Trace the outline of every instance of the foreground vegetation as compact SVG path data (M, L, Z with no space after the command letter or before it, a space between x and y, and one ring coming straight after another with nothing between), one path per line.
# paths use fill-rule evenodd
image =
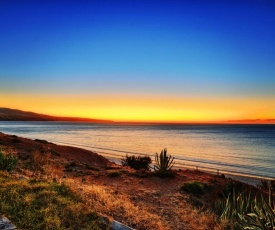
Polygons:
M48 229L53 229L57 230L62 229L107 229L107 226L104 226L100 218L90 207L86 205L84 201L78 196L67 186L63 184L58 184L54 182L49 182L38 180L21 180L12 178L8 173L0 171L0 198L1 202L0 207L0 213L4 213L19 229L31 229L35 230Z
M15 155L10 152L8 153L4 153L0 147L0 170L5 171L11 172L16 166L19 160L18 159Z
M149 156L126 156L125 165L131 167L121 167L117 165L102 164L102 156L95 165L96 154L91 158L84 158L75 157L77 149L65 148L63 153L62 148L42 140L33 141L1 134L0 145L6 152L0 151L0 214L4 214L20 229L107 229L113 219L139 230L145 230L156 229L160 230L203 229L219 230L224 229L274 229L274 205L272 193L269 197L265 194L259 195L261 191L241 183L235 183L226 178L201 172L189 170L173 170L174 158L168 155L166 149L155 155L154 167L150 166L151 160ZM216 215L213 211L214 202L220 199L216 207ZM63 154L69 151L73 152L67 159ZM274 190L274 186L263 183L263 187L267 187Z
M125 158L123 158L121 162L123 166L128 166L132 168L137 170L144 169L149 170L149 167L152 162L150 156L136 156L134 155L130 156L126 155Z
M125 158L123 158L121 162L123 166L128 166L134 169L138 170L143 169L148 170L151 168L154 170L155 174L159 176L160 177L174 177L172 169L174 165L174 157L170 156L167 155L167 150L165 147L161 152L160 154L156 153L155 158L155 165L152 167L149 166L152 162L152 160L149 155L145 156L136 156L134 155L130 156L126 155Z
M158 176L159 175L161 177L169 177L173 176L173 173L172 168L174 165L174 157L170 156L167 155L167 150L165 147L161 152L160 154L156 153L155 158L155 162L154 169Z
M240 192L234 187L227 197L227 198L220 201L216 204L216 208L217 212L220 216L221 220L226 220L231 228L234 229L265 230L275 230L275 205L273 197L273 191L271 185L269 188L269 194L262 193L254 195L251 194L251 192L245 191Z
M229 229L242 230L240 229L255 230L275 230L275 205L273 197L273 193L275 185L274 180L269 183L262 181L262 188L263 190L268 188L269 192L268 199L265 193L258 191L258 194L253 196L250 191L243 191L243 184L238 182L234 184L232 180L225 187L222 195L223 197L216 203L214 208L220 219L220 223L224 223L224 228ZM160 177L170 177L175 173L171 170L174 164L174 157L167 155L167 149L163 149L160 154L156 153L155 158L155 164L153 168L156 174ZM186 181L180 187L181 191L197 197L203 195L206 191L208 189L206 184L196 181ZM151 162L151 159L147 155L147 161L144 161L145 157L126 156L123 164L139 170L141 164L143 169L148 169Z

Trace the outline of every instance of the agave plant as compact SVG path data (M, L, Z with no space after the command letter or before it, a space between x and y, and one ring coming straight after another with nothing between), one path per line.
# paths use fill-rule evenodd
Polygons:
M228 196L226 200L219 202L216 208L220 215L221 219L226 220L224 219L230 220L235 223L235 229L263 230L275 230L275 210L273 196L273 192L270 186L269 193L269 198L267 202L263 195L252 197L250 193L244 192L238 195L235 194L235 190Z
M273 194L271 189L270 187L269 194L269 200L267 201L263 196L262 194L260 198L255 197L254 202L254 208L253 212L246 214L244 218L246 221L247 225L251 227L251 229L259 229L266 230L275 229L275 214L274 205Z
M154 165L154 169L157 174L161 177L165 177L170 175L173 173L171 173L172 171L171 170L174 164L174 157L170 156L167 156L167 150L165 147L161 152L160 154L156 153L155 160L156 165Z

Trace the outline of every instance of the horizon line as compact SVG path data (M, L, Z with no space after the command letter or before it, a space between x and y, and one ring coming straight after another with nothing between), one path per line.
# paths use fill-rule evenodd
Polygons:
M5 107L0 107L0 109L5 109L13 111L19 111L23 113L30 113L36 115L38 118L34 120L28 119L30 120L20 120L20 118L16 120L16 119L13 121L47 121L44 119L40 118L40 120L39 120L39 116L52 118L57 120L53 120L51 121L70 122L76 122L99 123L112 124L139 125L216 125L245 124L275 124L275 118L267 119L247 119L229 120L221 121L223 120L215 121L164 121L166 120L160 121L151 121L153 120L144 121L132 120L134 121L120 120L108 120L97 118L78 117L72 116L73 117L67 116L56 116L45 114L38 113L30 111L25 111L18 109L13 109ZM1 121L1 116L0 119Z

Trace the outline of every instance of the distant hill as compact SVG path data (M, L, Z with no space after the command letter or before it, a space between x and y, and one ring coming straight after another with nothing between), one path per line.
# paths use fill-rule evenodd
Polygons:
M275 124L275 119L246 119L242 120L229 120L228 123L235 124Z
M7 108L0 108L0 121L64 121L83 122L103 123L111 123L114 121L105 120L101 120L85 118L71 117L60 117L52 116L30 112Z

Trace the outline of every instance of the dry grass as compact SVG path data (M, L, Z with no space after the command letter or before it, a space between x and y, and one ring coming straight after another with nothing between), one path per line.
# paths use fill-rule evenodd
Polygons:
M204 211L194 207L188 200L188 196L180 194L170 197L168 203L166 203L161 200L156 200L156 204L152 206L152 203L142 202L133 202L127 195L119 194L117 191L105 186L97 185L84 184L80 182L76 183L75 179L67 179L66 183L76 191L81 193L83 198L86 200L87 204L100 214L119 221L127 225L139 230L147 229L152 230L158 229L159 230L171 229L176 230L188 229L193 230L220 230L224 229L225 224L220 223L216 215L209 211ZM154 191L147 190L142 196L148 196L151 194L155 194Z
M31 156L29 164L30 169L35 173L45 173L49 170L50 166L50 152L41 153L40 151L36 150L31 154Z
M177 210L176 215L182 219L186 224L186 229L198 229L205 230L203 229L216 230L220 230L224 229L224 224L220 223L219 222L217 216L209 211L202 211L198 209L193 207L189 204L185 204L184 207Z
M72 178L75 174L71 172L63 172L64 166L68 159L60 157L51 157L54 155L50 151L38 149L30 154L30 158L22 158L19 169L20 174L26 175L31 178L43 178L44 183L54 181L56 184L64 182L72 188L74 194L81 194L83 202L79 209L73 203L67 207L77 214L82 209L92 210L98 214L121 222L136 229L141 230L145 229L152 230L163 230L167 229L180 230L184 229L197 230L203 229L216 230L225 229L225 224L219 222L216 215L205 209L200 209L191 204L189 194L180 192L180 186L174 183L170 179L162 180L146 175L145 178L137 177L131 173L123 173L116 177L112 178L108 176L111 171L92 171L91 176L85 176L77 178ZM35 194L25 193L23 201L27 206L35 198ZM48 220L45 214L45 221L51 221L57 226L59 221L54 213ZM45 200L50 199L55 196L50 191L49 196L45 196ZM55 208L51 206L46 210L53 213ZM174 181L183 180L179 176ZM28 182L20 182L22 186ZM197 177L194 172L191 177ZM10 213L11 216L16 214ZM186 177L190 177L189 173ZM64 174L67 178L63 178Z
M42 229L49 230L56 229L54 230L92 229L96 230L103 229L109 229L109 227L102 224L101 219L94 211L92 207L88 207L86 203L76 194L71 191L66 185L43 181L35 180L17 180L11 177L8 173L0 171L0 213L4 213L19 229L29 229L38 230Z
M26 172L23 174L28 174L35 178L49 179L50 180L54 179L60 181L64 174L61 167L57 165L55 165L52 159L52 155L50 151L41 152L38 150L34 150L36 151L33 151L29 160L26 164L26 168L30 171L27 173Z
M42 153L38 151L35 151L30 161L32 165L30 169L33 173L32 177L39 178L43 176L50 180L54 179L58 182L64 182L71 187L76 194L81 194L88 208L92 208L98 214L121 222L129 226L139 230L147 229L148 230L161 230L170 229L177 230L186 229L195 230L200 229L219 230L224 229L223 224L219 222L216 216L209 211L203 211L191 205L187 195L180 194L180 192L159 196L159 194L163 192L157 192L149 187L143 192L136 191L135 201L131 199L128 193L122 193L117 191L119 187L119 182L116 187L92 184L92 182L85 182L81 181L81 178L63 178L63 173L61 168L59 169L56 164L50 160L50 153Z
M92 207L96 212L101 214L101 215L110 217L123 223L136 229L143 230L148 229L156 229L161 230L168 229L162 224L161 217L155 214L150 213L145 206L135 206L127 196L119 194L115 191L109 188L103 186L93 185L84 185L79 183L77 184L74 180L66 180L67 184L71 185L74 189L80 191L87 202L88 205Z

